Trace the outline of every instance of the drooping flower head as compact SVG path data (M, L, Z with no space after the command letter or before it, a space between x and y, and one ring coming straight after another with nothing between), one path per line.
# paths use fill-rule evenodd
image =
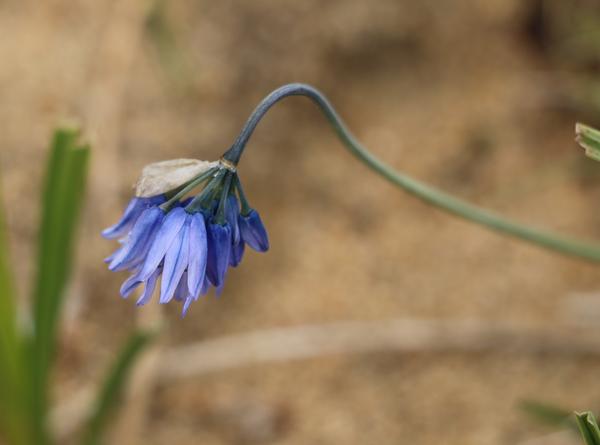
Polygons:
M183 304L182 314L186 313L191 303L214 287L217 295L221 294L229 268L238 266L243 258L246 244L255 251L264 252L269 248L268 236L258 212L250 207L242 188L235 166L223 158L220 162L181 160L159 162L145 168L136 188L136 196L131 200L119 222L101 233L104 237L110 239L119 239L121 246L106 259L110 271L128 270L131 275L121 286L121 295L126 298L142 285L143 290L136 304L143 305L150 301L156 288L160 287L159 302L163 304L176 300Z

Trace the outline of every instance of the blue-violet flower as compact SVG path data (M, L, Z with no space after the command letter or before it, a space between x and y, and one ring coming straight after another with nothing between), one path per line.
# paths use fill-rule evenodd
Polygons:
M242 259L246 245L259 252L265 252L269 247L268 235L258 213L248 205L235 168L225 161L214 163L190 160L175 161L153 164L144 170L151 172L140 179L136 196L131 200L119 222L101 233L107 239L119 239L121 245L106 261L111 271L128 270L131 274L121 287L121 295L127 299L138 287L144 286L136 305L144 305L150 301L160 279L159 303L165 304L175 299L183 304L182 315L186 313L191 303L214 287L217 295L221 295L229 267L238 267ZM198 187L203 187L200 192L188 197ZM146 196L148 190L158 194L154 196ZM176 171L182 164L186 170L182 172ZM161 182L162 172L169 179Z

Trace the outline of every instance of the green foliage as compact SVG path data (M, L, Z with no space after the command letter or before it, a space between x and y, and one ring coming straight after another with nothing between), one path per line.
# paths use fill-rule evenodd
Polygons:
M49 393L51 370L54 360L61 312L71 269L77 223L83 202L90 150L88 145L81 142L77 129L57 129L52 140L42 199L42 213L38 243L37 271L32 298L32 311L33 329L25 331L17 322L16 293L14 289L2 215L0 211L0 441L4 440L12 445L44 445L53 443L47 423L49 407ZM141 350L149 341L150 335L146 333L135 333L109 371L109 376L101 391L87 431L86 443L99 443L110 413L116 406L116 401L130 368Z
M585 412L581 413L575 413L576 422L583 437L586 445L600 445L600 430L597 423L595 418L591 412Z
M33 429L37 442L41 444L48 442L46 427L44 423L47 405L50 370L54 354L60 312L71 267L73 244L76 224L83 200L89 153L89 146L79 143L77 130L60 129L55 132L45 182L42 205L43 211L38 243L38 266L33 297L34 336L31 340L30 353L32 379L31 390Z
M120 353L109 372L105 381L100 391L85 432L82 444L87 445L98 445L102 442L103 434L111 413L114 409L125 385L132 365L136 358L152 338L153 334L151 333L138 332L133 334Z
M3 216L0 208L0 439L3 438L15 444L25 443L25 427L22 423L26 412L24 385L22 373L23 367L23 350L17 331L17 317L15 301L15 294L10 271L8 253L8 245L5 233Z
M576 140L585 150L585 155L597 161L600 161L600 131L597 130L583 124L579 123L576 126Z
M568 427L575 430L576 426L572 418L572 412L550 404L533 400L523 400L519 406L521 410L534 420L552 427Z

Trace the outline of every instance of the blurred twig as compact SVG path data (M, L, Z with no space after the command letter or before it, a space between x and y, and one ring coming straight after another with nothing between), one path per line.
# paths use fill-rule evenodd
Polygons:
M397 353L432 352L508 352L528 354L547 353L575 356L600 356L600 337L595 330L564 326L554 326L550 328L533 328L523 325L477 321L444 321L401 319L368 322L354 321L269 329L212 339L164 351L156 370L157 383L167 384L180 379L197 377L206 374L253 365L283 362L341 354L351 354L384 351ZM84 420L93 392L86 388L58 408L53 415L55 428L63 437L72 433Z
M165 352L160 370L160 378L166 380L189 377L255 364L312 358L333 354L391 351L398 353L447 351L470 352L503 351L526 353L549 353L569 355L600 355L600 337L596 335L582 335L581 329L554 327L550 329L537 329L525 326L501 323L497 324L480 321L431 321L400 319L380 322L341 322L323 325L308 325L297 327L272 329L225 337L176 348Z

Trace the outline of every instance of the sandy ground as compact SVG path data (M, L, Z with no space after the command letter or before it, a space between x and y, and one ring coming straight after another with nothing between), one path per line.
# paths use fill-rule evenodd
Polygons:
M589 175L588 163L572 141L577 112L559 113L548 105L562 89L563 75L521 35L529 3L516 0L370 1L172 1L156 27L142 27L139 47L131 49L131 67L124 72L118 54L101 52L108 31L120 18L114 2L6 0L0 4L0 90L0 134L3 189L16 268L26 292L34 247L39 188L46 142L53 126L66 116L92 128L95 109L112 100L119 115L109 117L108 135L89 133L93 143L108 138L113 146L94 145L91 183L81 237L76 278L69 304L56 393L64 397L100 377L105 365L136 322L134 304L117 297L121 277L107 272L101 260L114 246L99 239L97 232L117 219L140 169L149 162L176 157L217 158L226 150L252 108L271 89L293 80L314 84L327 94L364 144L398 169L525 222L589 238L600 235L597 213L598 176ZM296 97L278 105L260 125L239 168L252 204L261 211L270 233L272 249L267 255L249 254L241 268L232 272L222 299L204 298L180 321L177 306L164 307L168 323L165 344L177 345L251 330L348 320L376 321L397 318L499 322L546 328L592 320L600 311L592 295L598 288L597 267L496 235L425 206L369 172L345 152L315 107ZM512 353L396 353L383 351L252 366L167 384L153 392L141 444L216 444L515 444L548 432L525 418L515 407L522 398L538 397L573 409L596 408L600 357ZM117 50L136 34L125 26L114 40ZM134 26L147 16L143 4L127 23ZM587 306L578 312L573 302L583 298Z

